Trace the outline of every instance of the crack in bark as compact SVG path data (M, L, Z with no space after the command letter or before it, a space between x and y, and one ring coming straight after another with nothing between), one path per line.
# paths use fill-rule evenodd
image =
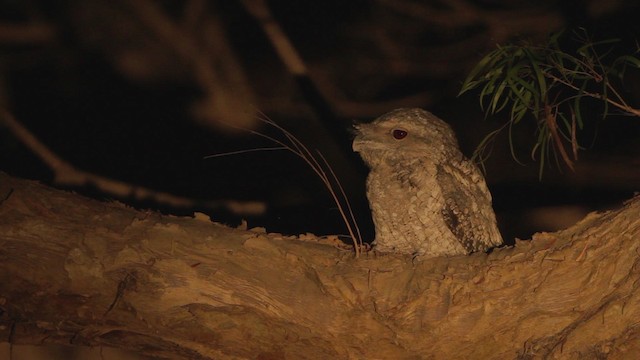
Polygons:
M12 188L10 188L6 195L1 199L0 200L0 205L6 201L10 198L14 191L14 189Z
M135 283L136 279L131 273L127 273L124 279L119 282L118 285L116 295L113 301L103 315L104 316L111 312L120 301L124 295L125 291L129 288Z

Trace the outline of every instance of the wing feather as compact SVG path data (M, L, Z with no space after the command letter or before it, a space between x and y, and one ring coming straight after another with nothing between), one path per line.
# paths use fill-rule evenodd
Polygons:
M484 251L491 247L502 244L502 238L497 228L495 216L491 204L491 197L483 177L478 168L473 163L461 157L452 163L437 165L436 179L441 188L444 204L441 213L446 224L465 249L470 252L479 251Z

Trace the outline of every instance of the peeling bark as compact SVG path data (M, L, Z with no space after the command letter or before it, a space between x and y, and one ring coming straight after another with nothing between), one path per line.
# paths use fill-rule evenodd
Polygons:
M178 359L214 359L433 358L527 359L532 358L627 358L640 352L640 298L639 293L640 197L633 198L618 210L590 215L572 228L559 232L536 234L532 241L518 241L515 247L498 249L488 254L422 260L404 256L367 254L359 259L321 239L291 237L254 230L231 229L198 216L190 218L168 216L89 199L0 173L0 337L14 344L56 343L127 348L148 355Z

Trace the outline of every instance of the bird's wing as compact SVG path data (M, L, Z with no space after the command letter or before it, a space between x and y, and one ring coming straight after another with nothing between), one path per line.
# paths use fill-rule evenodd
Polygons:
M491 197L481 173L474 164L464 158L462 161L458 161L444 165L438 165L436 179L441 188L444 204L441 213L448 227L465 249L471 252L483 250L502 244L502 239L496 225L495 215L491 205Z

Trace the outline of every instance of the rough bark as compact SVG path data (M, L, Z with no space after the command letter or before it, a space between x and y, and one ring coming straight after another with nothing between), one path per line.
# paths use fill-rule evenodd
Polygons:
M224 227L200 215L190 219L134 210L118 203L101 202L0 174L0 337L12 343L57 343L128 348L144 354L170 358L260 359L347 358L361 359L454 358L506 359L513 358L628 358L640 352L639 240L640 232L640 198L634 198L617 210L589 216L569 230L535 235L532 240L485 254L423 260L404 256L367 254L355 260L351 253L309 236L304 239Z

